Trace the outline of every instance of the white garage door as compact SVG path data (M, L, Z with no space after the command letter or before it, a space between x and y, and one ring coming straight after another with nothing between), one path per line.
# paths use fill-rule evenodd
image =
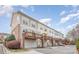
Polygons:
M25 40L24 47L27 48L36 48L37 46L36 40Z

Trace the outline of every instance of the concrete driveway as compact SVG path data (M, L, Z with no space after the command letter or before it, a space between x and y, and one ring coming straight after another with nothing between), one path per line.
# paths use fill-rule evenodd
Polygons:
M34 49L35 51L45 54L75 54L76 52L76 50L75 45L68 45L66 46L58 46L45 48L38 48Z

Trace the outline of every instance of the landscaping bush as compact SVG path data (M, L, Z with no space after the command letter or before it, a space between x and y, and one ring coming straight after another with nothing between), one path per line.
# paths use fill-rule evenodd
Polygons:
M16 39L14 35L12 34L5 39L7 41L11 41Z
M76 48L79 49L79 37L76 41Z
M9 41L6 43L6 47L10 49L16 49L20 48L20 42L15 40L11 40L13 41Z

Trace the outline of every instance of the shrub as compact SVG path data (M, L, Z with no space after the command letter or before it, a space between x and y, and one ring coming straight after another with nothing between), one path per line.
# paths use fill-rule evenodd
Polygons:
M76 40L76 48L79 49L79 38L77 39Z
M16 49L20 48L20 42L16 40L11 40L13 41L9 41L6 43L6 47L10 49Z
M16 39L14 35L12 34L5 39L7 41L11 41Z

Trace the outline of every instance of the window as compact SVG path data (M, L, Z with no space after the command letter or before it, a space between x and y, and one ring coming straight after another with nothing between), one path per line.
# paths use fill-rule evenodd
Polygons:
M23 24L25 24L25 21L23 19Z
M17 20L20 25L20 17L21 16L17 15Z
M47 29L43 30L46 31L47 31Z
M50 33L52 32L50 31L49 31Z
M26 25L29 25L27 24L29 23L25 22Z
M23 20L23 24L27 25L28 23L27 22Z
M59 33L55 32L55 35L58 36L58 34Z
M20 17L18 15L17 17L17 21L19 21Z
M43 30L42 26L40 29L41 30Z
M32 27L35 28L35 26L36 25L32 24Z
M53 32L52 33L53 35Z

